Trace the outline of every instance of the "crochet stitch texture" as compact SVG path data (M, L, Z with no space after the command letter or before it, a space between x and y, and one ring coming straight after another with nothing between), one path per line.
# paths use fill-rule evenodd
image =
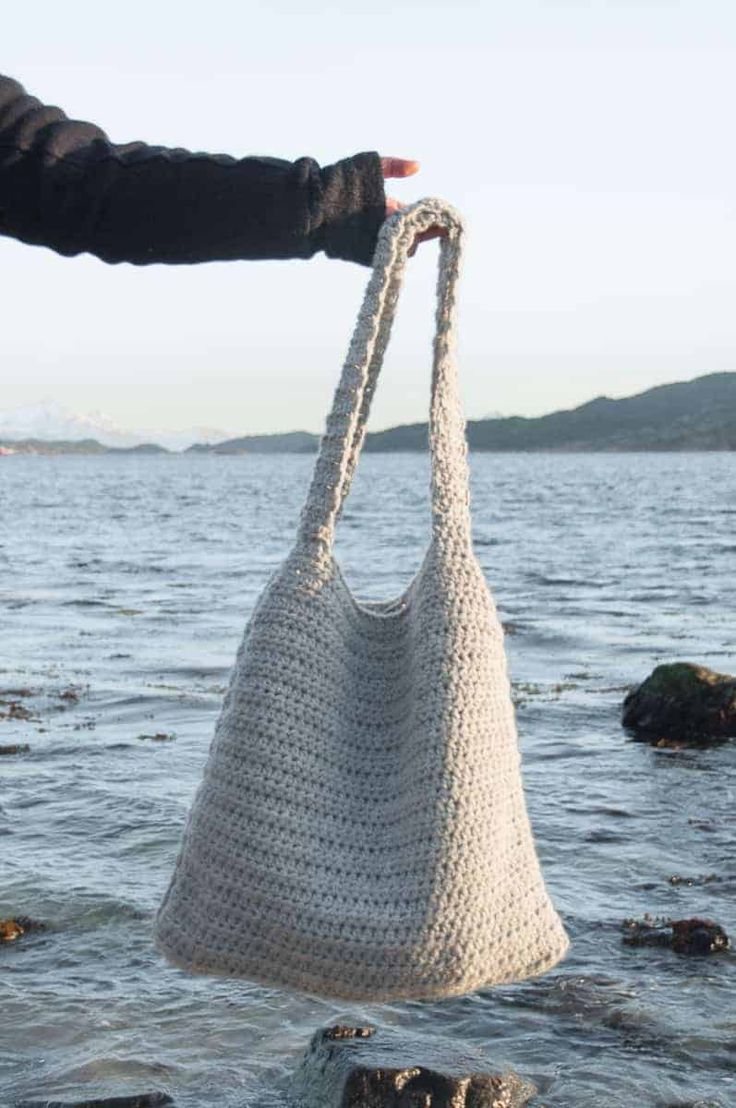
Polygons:
M460 408L454 352L456 296L463 228L458 212L440 200L424 199L392 216L379 233L373 269L323 437L294 548L267 585L247 625L169 888L155 920L155 945L171 962L190 971L236 976L328 997L370 1000L446 997L542 973L562 958L569 942L545 888L526 811L502 631L494 603L472 548L465 425ZM446 230L441 240L430 413L432 537L419 571L400 598L384 602L358 602L348 589L332 551L336 523L355 470L411 244L417 233L438 223Z

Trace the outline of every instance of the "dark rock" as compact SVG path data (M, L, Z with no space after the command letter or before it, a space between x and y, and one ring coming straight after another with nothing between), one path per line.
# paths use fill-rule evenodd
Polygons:
M643 683L626 696L623 707L623 726L632 732L635 738L662 746L686 744L691 745L703 745L736 737L736 677L721 674L691 663L673 663L658 666Z
M388 1028L338 1026L318 1031L313 1037L295 1077L295 1094L307 1108L516 1108L527 1104L537 1091L533 1085L512 1073L488 1073L488 1063L480 1056L460 1049L451 1041L430 1035L419 1039Z
M30 745L22 743L20 744L0 745L0 756L5 755L14 755L22 753L26 753L30 751Z
M722 927L710 920L697 917L677 921L657 919L648 915L641 921L631 919L624 921L622 926L624 943L633 946L645 946L668 947L678 954L693 955L703 955L727 951L730 947L729 937Z
M709 919L693 918L673 922L672 927L673 935L672 948L676 953L687 954L707 954L720 952L728 950L730 946L730 941L724 929Z
M28 932L34 930L44 930L46 925L38 921L22 915L17 917L0 920L0 943L12 942Z
M173 1106L174 1102L169 1095L161 1092L118 1097L102 1098L80 1101L65 1101L49 1100L16 1102L15 1108L164 1108L164 1106Z

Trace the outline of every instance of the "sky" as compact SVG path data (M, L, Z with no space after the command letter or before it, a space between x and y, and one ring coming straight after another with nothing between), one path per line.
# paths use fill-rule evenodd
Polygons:
M601 395L623 396L666 382L736 368L736 5L730 0L495 0L334 2L134 0L104 6L84 0L39 0L4 10L0 68L42 99L101 126L116 143L134 140L215 152L315 158L323 165L362 150L420 160L422 172L388 190L404 202L430 195L446 198L463 213L469 229L460 297L460 371L466 415L538 415ZM102 410L124 427L176 429L198 424L240 433L322 428L369 272L365 267L334 259L214 263L188 267L107 265L87 255L70 259L0 237L2 285L1 409L53 399L77 411ZM395 331L370 420L373 428L427 418L436 244L426 243L411 262Z

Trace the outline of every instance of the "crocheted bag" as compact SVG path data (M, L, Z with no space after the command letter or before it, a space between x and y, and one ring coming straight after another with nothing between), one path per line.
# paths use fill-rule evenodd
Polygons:
M157 947L171 962L192 972L230 975L325 996L362 1000L446 997L543 973L565 954L568 939L545 890L526 813L502 629L471 542L466 445L453 357L456 287L463 228L458 214L445 203L429 198L403 210L385 223L378 238L373 270L324 434L294 548L265 588L247 626L171 882L154 925ZM335 526L355 469L410 247L417 233L435 224L442 225L430 416L432 538L418 573L398 600L368 603L354 599L332 554Z

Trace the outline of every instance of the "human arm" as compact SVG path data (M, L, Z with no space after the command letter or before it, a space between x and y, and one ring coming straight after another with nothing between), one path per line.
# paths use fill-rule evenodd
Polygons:
M382 161L376 152L361 153L323 168L311 157L290 161L267 157L234 158L228 155L196 153L141 143L113 144L97 125L70 120L60 109L42 104L11 78L0 76L0 233L32 244L48 246L64 256L88 252L107 262L182 264L214 260L311 257L317 252L370 265L378 232L386 214Z

